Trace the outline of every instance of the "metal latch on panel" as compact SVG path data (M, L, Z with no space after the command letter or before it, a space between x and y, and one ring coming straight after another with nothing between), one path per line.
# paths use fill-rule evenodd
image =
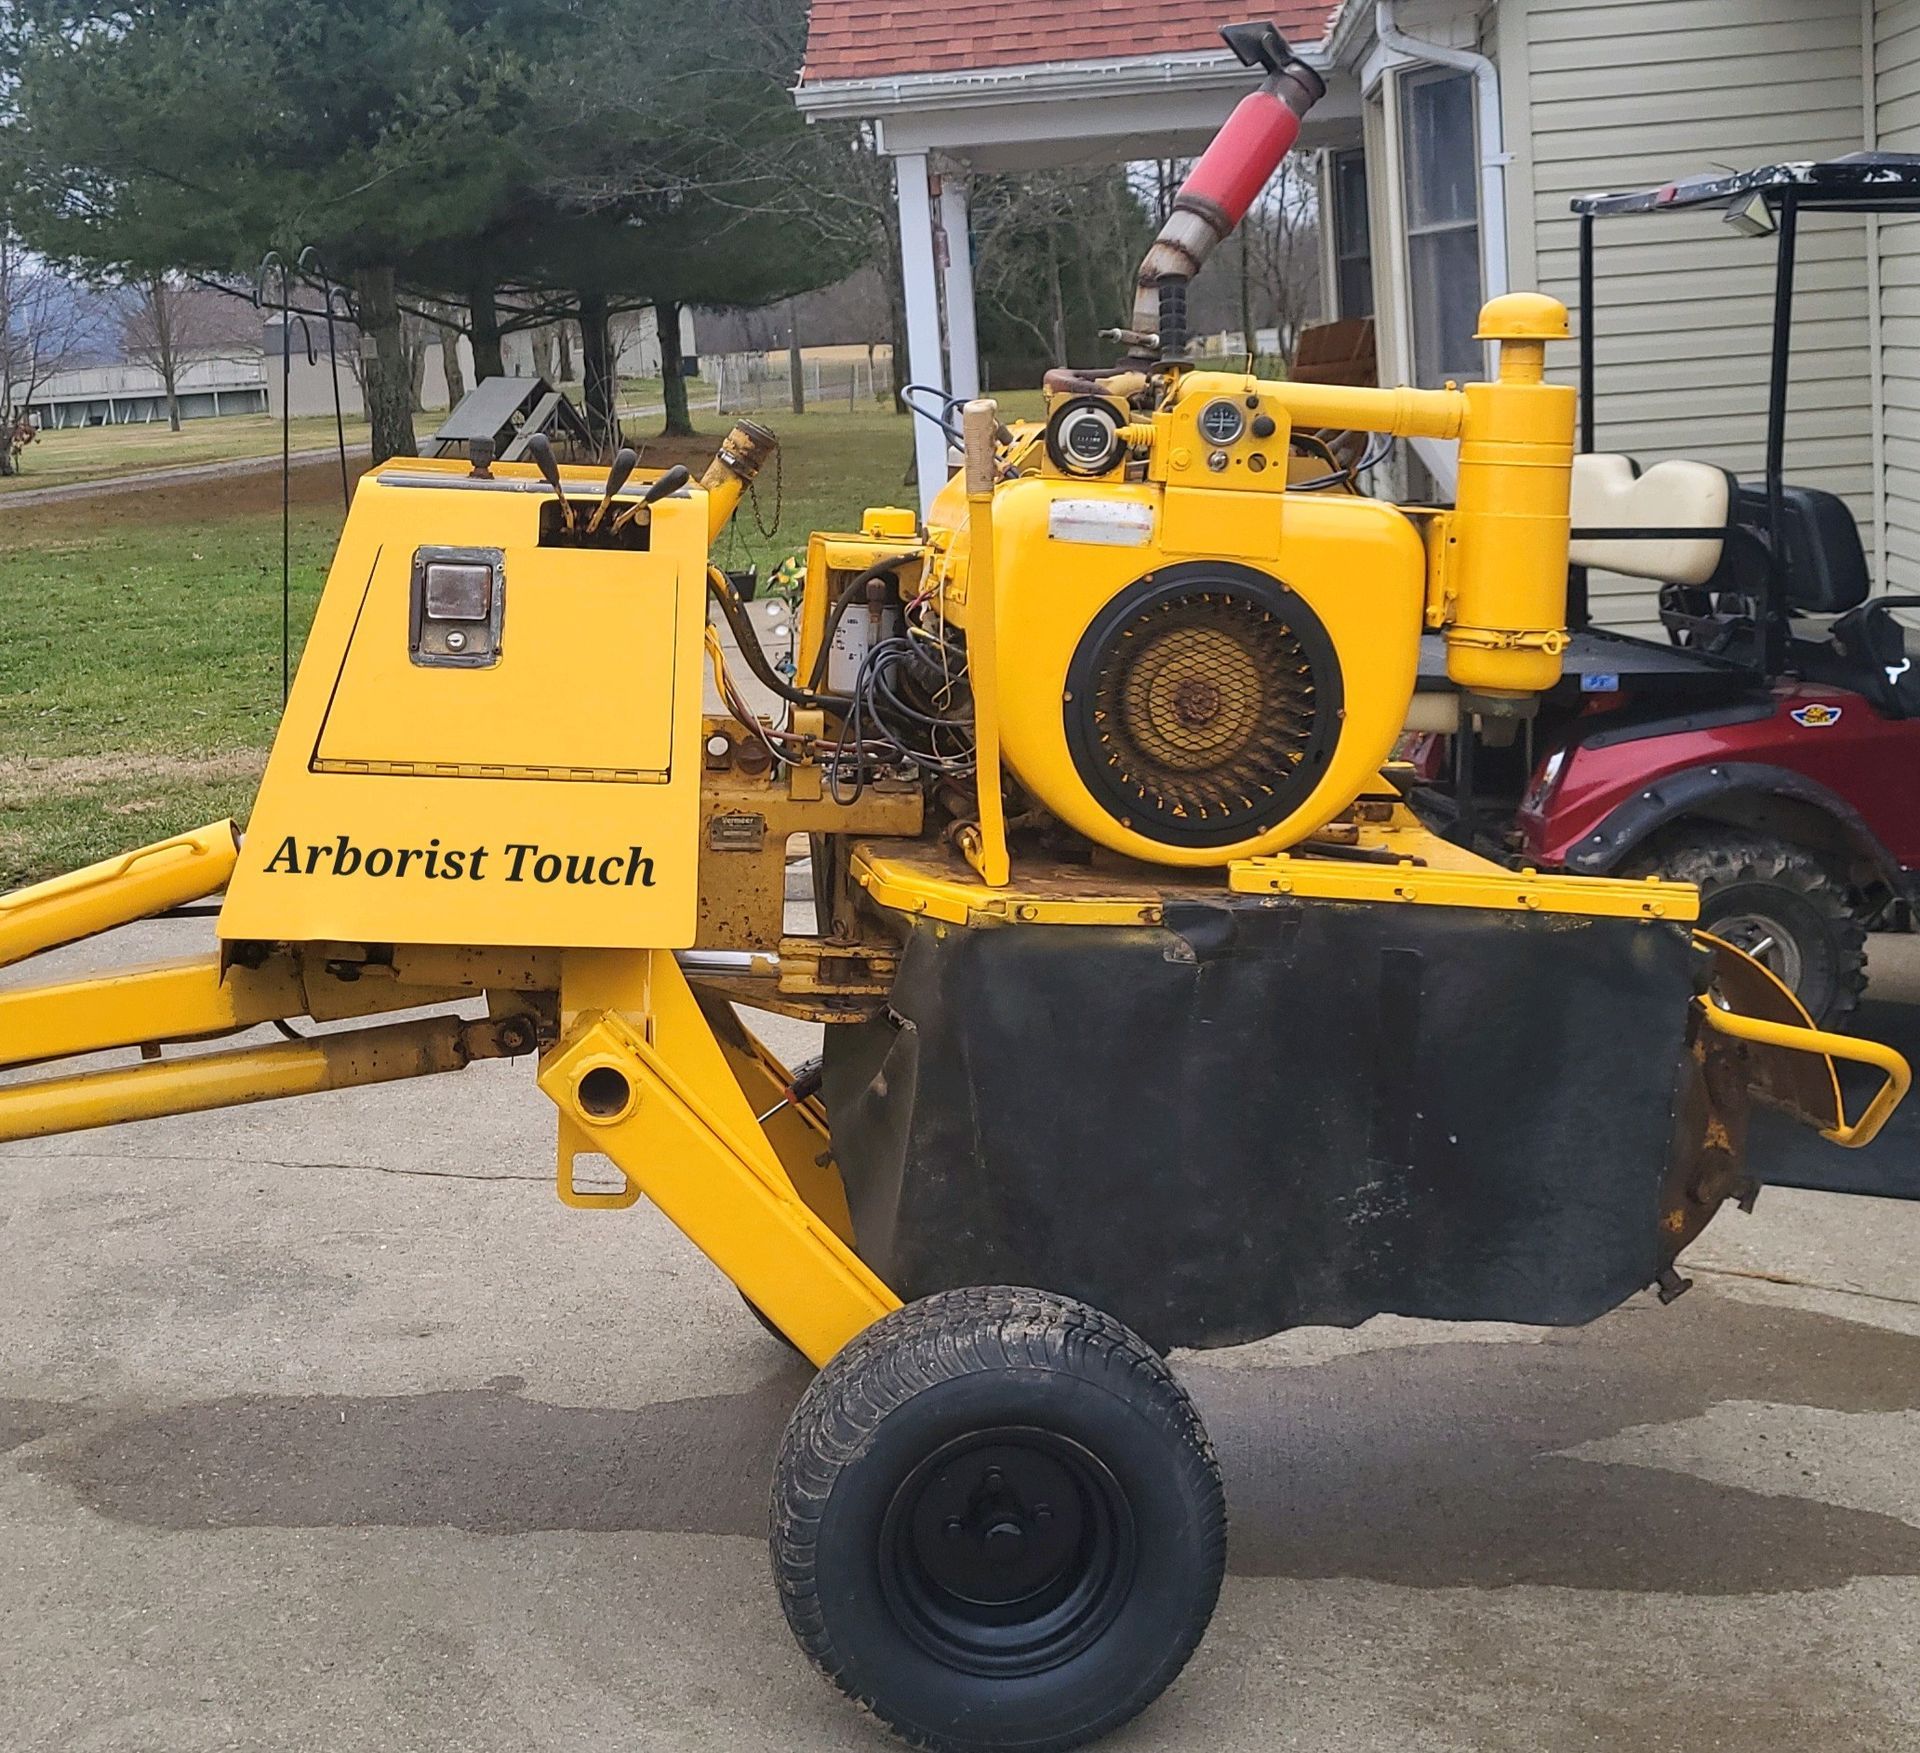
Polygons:
M499 661L504 614L504 555L499 548L422 547L415 552L412 569L409 637L411 662L422 667L489 667Z

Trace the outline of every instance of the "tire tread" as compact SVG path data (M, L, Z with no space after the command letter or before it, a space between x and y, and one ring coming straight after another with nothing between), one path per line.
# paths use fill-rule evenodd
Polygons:
M1697 886L1704 899L1717 890L1750 883L1782 888L1797 895L1822 917L1833 937L1838 954L1835 996L1818 1022L1838 1023L1856 1010L1866 989L1866 933L1852 889L1814 852L1794 843L1740 830L1709 831L1696 829L1670 838L1654 852L1626 867L1628 877L1658 875Z
M890 1717L883 1702L857 1684L830 1634L820 1600L816 1563L818 1530L839 1470L858 1459L884 1418L915 1395L946 1381L979 1374L1057 1370L1103 1381L1165 1434L1208 1508L1200 1532L1200 1551L1212 1581L1205 1603L1159 1661L1086 1728L1071 1735L1020 1743L1021 1753L1056 1753L1113 1730L1149 1705L1184 1667L1204 1632L1224 1573L1227 1529L1217 1456L1198 1415L1163 1359L1116 1319L1086 1304L1041 1291L995 1286L955 1289L906 1306L851 1340L812 1383L789 1423L772 1489L770 1552L776 1586L793 1634L814 1665L861 1708L881 1718L906 1744L936 1753L974 1753L981 1744L928 1733Z

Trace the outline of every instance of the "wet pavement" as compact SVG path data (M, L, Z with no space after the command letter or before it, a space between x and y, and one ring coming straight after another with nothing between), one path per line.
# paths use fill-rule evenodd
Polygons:
M551 1115L524 1065L484 1064L460 1076L0 1149L0 1748L160 1753L221 1749L878 1749L889 1744L814 1677L787 1636L768 1582L763 1533L769 1456L807 1376L656 1214L568 1212L551 1196ZM1646 1298L1574 1332L1387 1321L1177 1359L1222 1453L1233 1516L1230 1573L1212 1635L1167 1699L1109 1745L1215 1753L1504 1753L1920 1750L1920 1205L1770 1189L1753 1218L1723 1217L1690 1259L1698 1286L1671 1309ZM1893 945L1876 986L1888 1020L1920 1049L1920 1010L1902 1008L1918 959ZM1896 1173L1920 1162L1920 1110L1876 1147ZM185 949L189 926L150 926L116 940L126 955Z

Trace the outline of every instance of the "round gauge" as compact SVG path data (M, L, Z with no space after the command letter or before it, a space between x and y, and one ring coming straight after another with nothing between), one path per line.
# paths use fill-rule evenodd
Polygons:
M1123 415L1102 398L1086 397L1068 401L1054 410L1045 432L1049 458L1064 474L1084 478L1106 474L1117 464L1123 451L1119 435Z
M1087 408L1065 423L1062 430L1063 447L1077 464L1095 470L1105 469L1111 457L1114 446L1115 422L1105 410Z
M1245 418L1243 411L1236 403L1226 400L1217 400L1208 404L1199 415L1199 429L1209 443L1219 446L1229 445L1238 440L1244 430Z

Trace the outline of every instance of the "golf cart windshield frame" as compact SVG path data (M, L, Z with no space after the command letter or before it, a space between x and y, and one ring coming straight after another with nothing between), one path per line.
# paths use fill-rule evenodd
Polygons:
M1766 598L1756 663L1767 677L1784 668L1790 630L1784 555L1786 434L1800 216L1804 213L1920 214L1920 155L1863 153L1832 161L1779 164L1736 174L1707 174L1649 190L1579 197L1570 204L1581 220L1579 261L1581 449L1589 454L1597 448L1595 234L1599 219L1714 208L1748 213L1771 224L1777 245L1765 464L1769 530ZM1591 618L1585 569L1575 568L1569 584L1569 626L1577 630L1588 628Z

